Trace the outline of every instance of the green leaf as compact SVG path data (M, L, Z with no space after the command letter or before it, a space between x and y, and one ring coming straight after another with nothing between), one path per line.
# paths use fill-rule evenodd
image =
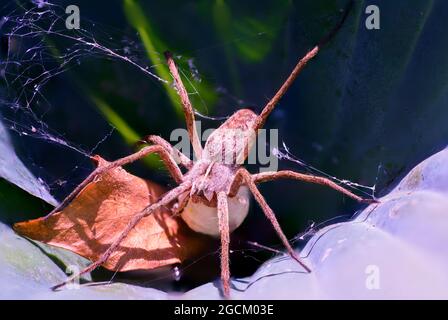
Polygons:
M46 186L28 170L16 154L15 150L6 128L0 120L0 178L3 178L12 183L18 186L32 195L40 197L49 203L54 205L58 203L52 196Z

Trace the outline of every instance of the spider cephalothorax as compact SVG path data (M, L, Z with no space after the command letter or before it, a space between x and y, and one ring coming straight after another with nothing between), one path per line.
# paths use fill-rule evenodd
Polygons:
M198 137L195 125L195 115L186 90L170 53L165 53L167 63L174 80L174 84L181 99L189 135L196 161L191 160L180 152L159 136L149 136L144 140L150 144L134 154L110 163L94 171L57 207L47 217L60 210L68 204L85 186L107 170L128 164L152 153L157 153L160 157L178 186L167 192L156 202L149 205L143 210L135 215L120 235L103 254L100 259L54 288L59 287L84 273L91 271L104 263L133 228L145 217L162 207L172 205L173 213L179 213L187 224L195 231L221 238L221 276L224 296L229 298L230 292L229 251L230 233L242 223L248 213L250 198L251 193L271 223L291 257L299 263L307 273L312 270L299 257L289 243L280 226L274 213L258 189L257 183L284 178L294 179L328 186L360 202L372 202L354 194L327 178L288 171L264 172L252 175L242 166L255 141L258 130L262 128L269 115L303 68L319 51L321 46L326 43L342 24L348 13L348 8L339 24L327 37L300 59L290 75L259 115L248 109L238 110L217 129L211 134L203 148ZM187 173L183 174L179 165L187 169Z
M249 191L247 187L241 186L237 189L235 194L229 195L236 175L256 137L255 124L258 116L252 111L247 109L243 109L238 111L208 137L201 158L194 165L190 173L186 175L186 179L191 179L192 186L189 194L190 199L182 213L182 218L195 231L214 236L220 236L217 214L218 194L222 192L229 196L227 201L229 209L229 232L233 231L244 221L249 209Z

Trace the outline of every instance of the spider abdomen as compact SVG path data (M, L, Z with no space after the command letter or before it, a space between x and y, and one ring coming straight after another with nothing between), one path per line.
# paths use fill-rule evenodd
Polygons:
M191 198L181 215L186 224L194 231L216 237L220 236L218 221L217 207L208 206L204 203L200 202L194 202ZM240 226L248 214L249 206L249 191L247 187L241 187L235 197L229 198L228 197L229 220L229 231L231 232Z

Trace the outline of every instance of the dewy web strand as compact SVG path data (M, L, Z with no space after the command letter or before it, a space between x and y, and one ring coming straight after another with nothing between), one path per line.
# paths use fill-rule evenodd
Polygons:
M346 179L340 179L308 164L304 161L294 156L283 141L283 147L284 151L282 151L277 148L273 148L273 154L281 160L287 160L295 163L301 166L306 170L311 173L317 174L328 178L341 185L344 185L352 189L375 199L376 183L372 186L369 186L356 183ZM368 189L370 193L366 191Z

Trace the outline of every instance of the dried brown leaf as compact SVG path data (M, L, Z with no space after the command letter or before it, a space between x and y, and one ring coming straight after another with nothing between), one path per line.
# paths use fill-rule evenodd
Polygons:
M21 235L52 245L70 250L93 261L97 260L120 234L132 217L150 204L155 202L165 191L162 187L154 183L135 176L119 167L108 171L86 186L74 200L63 210L46 219L41 218L15 224L14 229ZM204 237L190 230L179 217L174 217L169 209L160 209L140 221L106 262L103 266L112 271L147 270L181 262L196 255L204 243ZM99 167L107 165L107 161L97 156L96 160Z

